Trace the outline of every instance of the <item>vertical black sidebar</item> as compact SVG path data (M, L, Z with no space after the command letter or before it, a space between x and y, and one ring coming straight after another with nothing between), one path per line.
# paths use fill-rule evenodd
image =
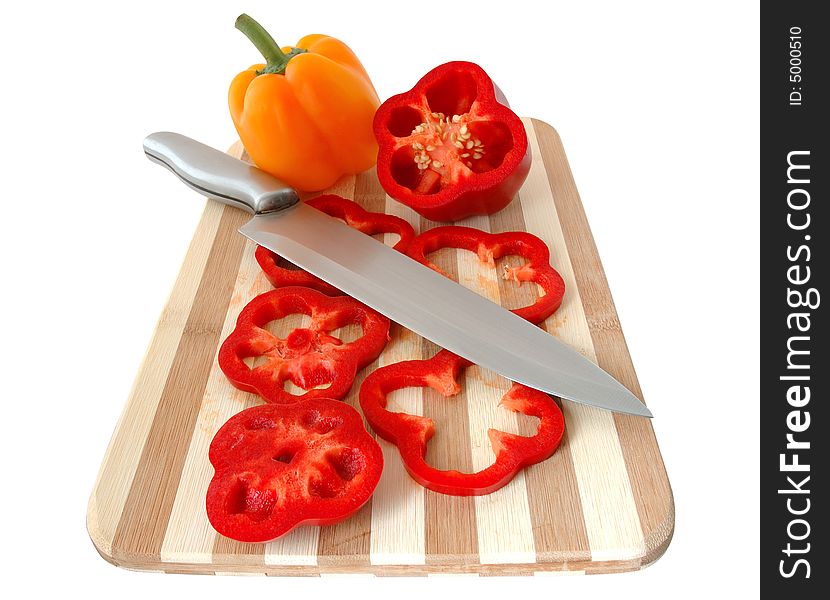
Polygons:
M830 171L828 160L830 109L826 81L830 73L830 23L818 16L824 3L780 2L761 5L761 399L761 552L760 559L761 589L763 597L803 599L829 597L827 513L830 509L827 502L827 456L830 451L827 415L830 356L827 350L828 329L825 303L830 303L825 284L830 263L827 240L830 233L828 182Z

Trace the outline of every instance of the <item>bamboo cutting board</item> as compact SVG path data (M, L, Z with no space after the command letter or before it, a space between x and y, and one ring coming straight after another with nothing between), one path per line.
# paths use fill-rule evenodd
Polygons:
M88 505L87 526L94 545L105 559L124 568L170 572L312 575L329 572L363 572L387 575L444 573L517 574L618 572L639 569L660 557L671 540L675 521L672 493L650 421L563 401L567 433L555 456L522 472L506 487L484 497L451 497L427 491L407 476L395 447L380 439L386 461L381 481L370 502L351 518L333 527L300 527L284 537L266 544L238 543L218 535L208 523L204 505L206 488L213 474L207 451L214 433L232 415L259 402L254 395L232 388L216 364L217 348L232 329L244 304L270 288L253 257L255 246L235 231L249 217L241 211L208 202L125 408L113 434ZM491 231L525 230L543 239L551 249L552 263L566 281L563 306L543 324L545 329L596 362L637 394L641 393L601 265L558 134L548 124L525 119L534 162L519 196L504 210L488 217L473 217L457 223ZM530 436L536 420L497 407L510 382L475 366L465 372L460 395L445 399L429 389L409 388L390 395L390 408L433 418L438 432L429 445L428 461L435 466L466 471L483 469L494 460L485 434L489 427ZM472 253L448 249L436 253L434 261L463 284L511 309L532 302L538 292L531 283L520 287L499 277L500 269L484 267ZM339 181L330 191L355 200L369 210L386 212L406 218L418 232L436 225L386 196L373 171ZM358 407L357 393L364 376L377 366L434 355L435 345L393 323L390 343L376 362L361 372L345 401ZM302 324L296 314L273 326L277 334ZM242 156L239 144L231 152Z

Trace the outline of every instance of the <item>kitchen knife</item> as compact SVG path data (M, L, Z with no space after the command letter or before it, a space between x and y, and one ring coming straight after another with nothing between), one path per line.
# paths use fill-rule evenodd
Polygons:
M510 379L568 400L617 412L649 417L653 415L637 397L598 366L541 329L514 314L372 238L303 203L293 189L267 173L215 149L176 133L160 132L146 137L143 147L148 158L168 168L186 184L208 198L252 212L254 217L239 229L242 234L338 288L405 327L447 349Z

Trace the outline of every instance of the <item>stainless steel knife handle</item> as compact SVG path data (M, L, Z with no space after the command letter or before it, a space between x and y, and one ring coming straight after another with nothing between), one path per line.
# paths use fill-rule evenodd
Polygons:
M278 179L259 169L224 153L180 134L169 132L157 132L146 137L143 144L145 153L149 159L166 167L179 177L188 186L211 199L258 214L272 213L292 206L300 200L296 191Z

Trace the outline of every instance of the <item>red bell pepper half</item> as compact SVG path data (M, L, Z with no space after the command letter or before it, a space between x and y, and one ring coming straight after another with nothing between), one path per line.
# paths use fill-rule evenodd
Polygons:
M507 206L519 190L529 171L531 159L526 132L521 119L508 108L502 95L485 71L474 63L457 61L444 64L430 71L409 91L390 98L379 107L374 120L374 132L379 144L377 171L380 183L390 196L410 207L423 216L436 221L454 221L473 215L492 214Z
M331 216L342 220L351 227L368 235L374 235L384 233L396 233L401 237L392 248L405 253L415 234L412 226L404 219L391 215L367 211L355 202L335 195L324 195L307 201L307 204ZM258 246L255 253L255 257L266 277L274 287L295 286L310 287L331 296L340 295L343 293L330 284L301 269L291 269L279 266L279 256L266 248Z
M552 398L541 392L519 384L514 384L501 401L501 406L509 410L540 418L536 435L526 437L491 429L487 432L496 458L492 465L477 473L463 473L453 470L440 470L430 466L425 459L428 442L434 434L435 428L432 419L386 410L387 396L394 391L406 387L430 387L447 397L457 394L460 390L457 378L470 362L443 349L430 359L399 362L376 370L366 378L360 389L360 405L366 418L375 432L381 437L397 446L406 469L412 478L425 487L439 493L464 496L488 494L506 485L520 469L549 458L558 447L564 431L564 420L560 408Z
M495 261L503 256L520 255L528 261L520 267L504 267L503 278L520 283L528 281L536 282L545 292L534 304L511 311L534 324L542 322L559 308L565 291L565 285L561 276L550 264L550 252L545 243L534 235L522 231L493 234L469 227L453 226L444 226L428 230L415 238L408 251L410 257L445 275L439 268L428 260L427 255L445 247L459 248L476 253L482 263L495 267Z
M322 397L340 399L350 390L357 370L376 359L387 343L390 324L389 319L348 296L331 297L310 288L284 287L257 296L240 312L235 329L222 344L218 357L219 366L234 386L260 395L266 402L281 404ZM265 329L267 323L297 313L311 316L309 327L293 329L283 340ZM361 337L346 344L329 333L347 325L359 325L363 331ZM307 392L301 395L290 394L283 386L288 379ZM252 369L243 359L262 356L266 361Z
M261 405L244 410L233 417L220 428L210 446L209 459L215 470L206 495L207 515L212 526L222 535L242 542L263 542L279 537L299 525L324 525L336 523L350 516L367 502L378 483L383 468L383 456L379 445L367 431L358 412L348 404L328 399L316 399L291 405Z

